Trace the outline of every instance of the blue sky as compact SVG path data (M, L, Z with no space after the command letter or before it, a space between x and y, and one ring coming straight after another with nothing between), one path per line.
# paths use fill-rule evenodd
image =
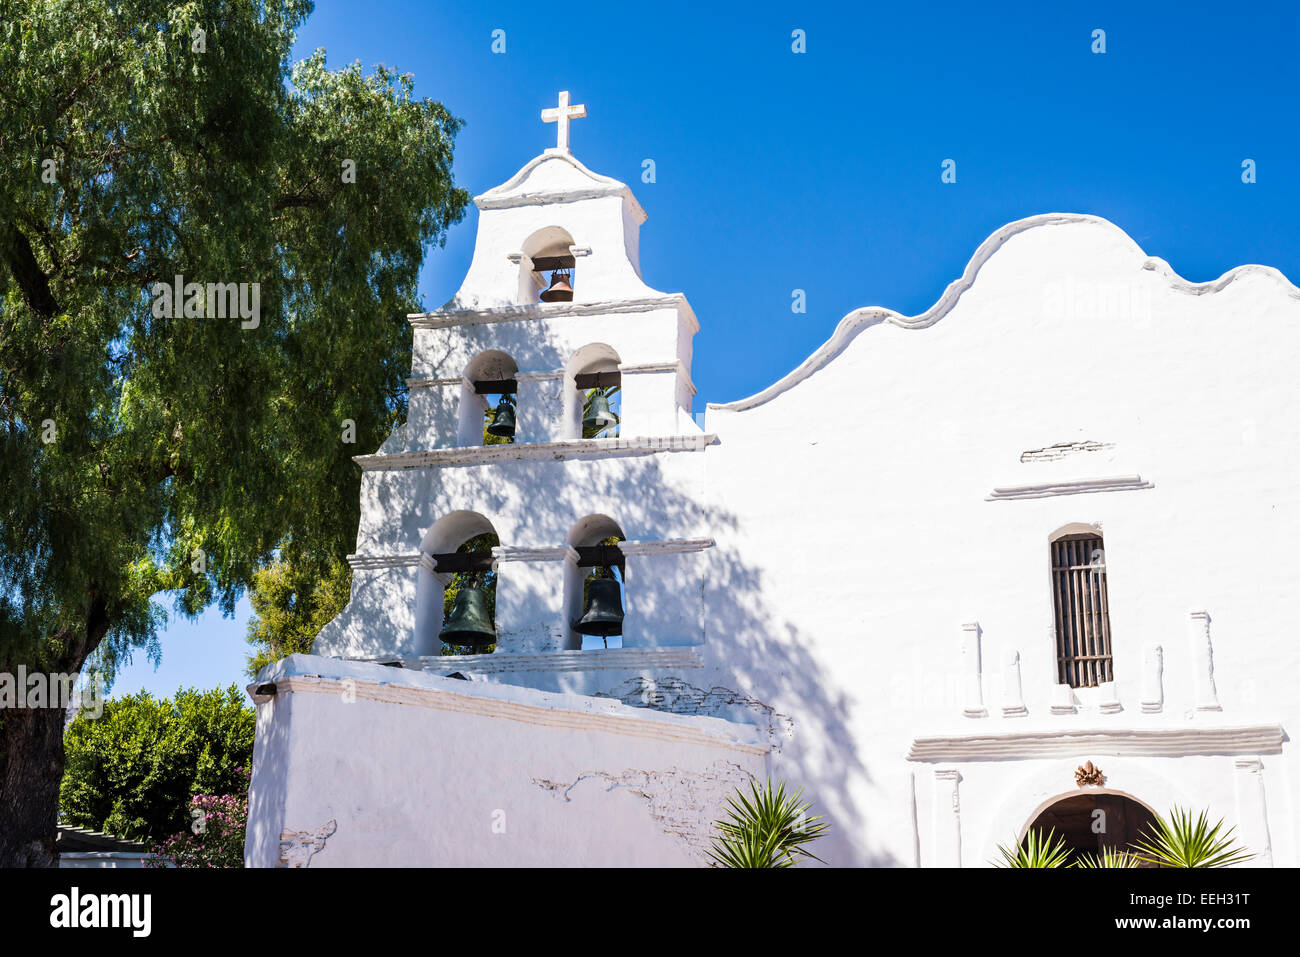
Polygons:
M686 293L702 324L695 346L696 409L754 393L799 364L852 308L880 304L910 315L928 309L988 235L1007 222L1038 213L1069 210L1105 216L1191 281L1211 280L1239 263L1266 263L1300 282L1300 132L1298 126L1300 4L1115 3L685 4L442 3L323 0L298 34L297 58L324 46L332 68L357 60L413 73L418 94L440 100L466 123L456 147L455 178L475 195L503 181L556 138L537 115L565 88L589 113L572 124L572 150L590 169L629 183L650 216L640 235L643 276L653 288ZM232 621L212 611L196 623L174 622L162 639L163 665L155 672L139 653L114 690L170 693L182 684L206 687L242 680L247 601ZM420 286L426 308L437 308L455 291L471 260L476 218L473 208L426 262ZM791 313L791 292L806 290L807 313ZM941 183L943 160L956 160L957 182ZM1241 182L1244 159L1256 161L1257 183ZM805 30L806 53L792 53L791 33ZM644 159L655 160L656 183L641 182ZM496 29L505 30L505 54L490 50ZM1106 53L1092 53L1096 29L1105 30Z

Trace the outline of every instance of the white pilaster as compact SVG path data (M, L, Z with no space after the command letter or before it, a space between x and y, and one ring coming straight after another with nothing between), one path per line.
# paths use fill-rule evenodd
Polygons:
M534 443L554 441L561 438L559 426L563 408L563 371L550 371L517 373L518 390L516 401L516 443Z
M969 718L986 718L988 713L983 702L981 651L981 629L978 622L969 622L962 625L961 649L964 699L963 714Z
M1018 717L1027 715L1027 710L1024 704L1020 668L1020 658L1018 650L1013 649L1005 651L1003 659L1003 695L1001 709L1004 717Z
M1163 707L1163 650L1161 645L1152 643L1144 646L1141 707L1142 713L1160 713Z
M1210 632L1210 617L1204 609L1190 612L1190 636L1195 679L1195 710L1200 711L1221 711L1214 678L1213 654Z
M961 840L959 788L960 774L956 769L939 768L934 770L933 819L934 842L933 851L934 865L940 867L961 867Z
M1271 840L1268 827L1266 802L1262 772L1262 761L1258 758L1239 758L1234 761L1235 773L1235 789L1237 820L1237 835L1249 851L1257 855L1247 866L1260 867L1272 867Z

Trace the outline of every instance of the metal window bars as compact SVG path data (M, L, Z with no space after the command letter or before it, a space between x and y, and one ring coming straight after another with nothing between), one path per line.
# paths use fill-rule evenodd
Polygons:
M1103 538L1093 535L1070 535L1051 543L1053 585L1059 682L1074 687L1094 687L1113 680L1113 671Z

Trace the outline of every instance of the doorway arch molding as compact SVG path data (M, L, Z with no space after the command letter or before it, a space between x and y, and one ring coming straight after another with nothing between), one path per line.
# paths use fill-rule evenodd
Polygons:
M1084 793L1111 794L1131 799L1157 813L1164 814L1175 804L1186 807L1197 805L1192 795L1176 777L1150 770L1151 758L1126 758L1095 753L1081 753L1075 757L1034 763L1034 767L1010 783L1007 796L996 806L974 860L982 867L997 859L997 845L1021 840L1030 825L1044 809L1059 800ZM1105 772L1106 784L1101 787L1073 787L1075 769L1090 760Z
M1068 799L1082 795L1107 795L1125 798L1145 808L1154 815L1161 813L1160 809L1137 795L1116 788L1091 786L1089 787L1077 787L1072 790L1064 791L1045 800L1031 812L1024 822L1017 836L1017 841L1022 843L1030 826L1047 810L1056 804Z

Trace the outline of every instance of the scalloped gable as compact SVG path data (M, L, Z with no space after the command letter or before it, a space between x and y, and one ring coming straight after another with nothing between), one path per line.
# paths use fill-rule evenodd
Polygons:
M840 355L854 339L868 328L885 322L907 329L924 329L937 323L947 315L998 251L1012 238L1035 229L1083 224L1103 227L1136 260L1142 260L1140 268L1156 273L1165 279L1172 290L1195 296L1220 292L1237 280L1253 276L1266 278L1278 284L1287 297L1300 300L1300 290L1276 268L1252 264L1235 267L1217 279L1202 283L1193 283L1179 276L1166 261L1157 257L1149 257L1125 231L1105 218L1086 214L1048 213L1030 217L1010 223L995 232L979 246L960 278L951 282L936 304L921 314L908 317L888 308L876 306L857 308L842 318L831 337L794 370L770 386L748 397L729 403L708 403L708 410L740 412L765 404L803 382Z
M474 200L480 210L495 209L526 205L545 205L577 201L607 196L621 196L632 210L638 224L646 222L647 215L627 185L613 178L594 173L567 151L549 150L530 161L506 182L483 193Z

